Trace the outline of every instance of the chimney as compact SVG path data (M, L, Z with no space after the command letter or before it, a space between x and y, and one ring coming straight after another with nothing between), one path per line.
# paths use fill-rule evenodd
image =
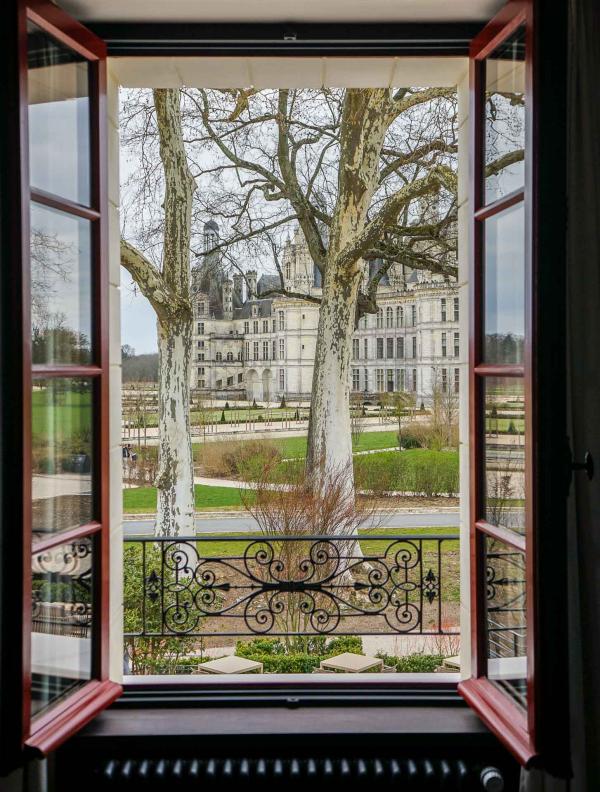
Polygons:
M223 315L224 319L233 319L233 288L231 280L228 279L223 282L222 289L223 311Z
M255 299L257 295L257 273L254 269L246 273L246 277L248 288L248 299Z
M238 301L240 305L243 304L243 277L241 273L234 273L233 276L233 290L234 294Z

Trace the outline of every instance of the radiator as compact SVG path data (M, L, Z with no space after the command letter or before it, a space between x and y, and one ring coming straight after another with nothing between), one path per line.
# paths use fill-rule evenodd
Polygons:
M110 790L131 790L153 789L192 790L261 789L302 789L306 792L323 788L328 784L343 784L344 792L349 789L367 789L427 790L501 792L505 789L503 774L498 768L474 763L472 759L440 758L341 757L261 758L221 757L215 758L169 758L106 759L93 770L95 788Z

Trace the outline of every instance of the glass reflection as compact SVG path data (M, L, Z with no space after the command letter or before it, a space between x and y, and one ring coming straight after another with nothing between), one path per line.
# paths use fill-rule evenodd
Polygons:
M32 686L31 715L39 714L91 679L92 675L92 540L86 537L70 543L57 546L32 556L32 635L31 652Z
M82 56L60 44L34 25L28 22L28 74L30 182L33 187L49 192L81 204L90 205L90 139L88 63Z
M527 630L526 619L525 554L504 543L490 537L485 538L485 560L487 595L487 613L486 617L487 639L488 678L499 686L518 704L523 707L527 707L527 693L526 689L527 669L526 642Z
M91 362L92 309L91 286L91 227L87 220L32 202L31 209L30 255L31 260L32 359L34 364L87 364Z
M34 541L90 522L93 518L92 481L93 440L92 417L92 384L90 379L66 378L34 379L32 393L32 532Z
M485 62L485 118L484 163L485 203L489 204L522 187L524 183L525 111L525 28L521 27L508 39L501 44Z
M489 377L484 380L484 490L485 520L491 524L507 528L521 534L525 534L525 412L523 380L519 378L503 378Z
M523 360L525 303L524 298L525 231L524 226L524 204L520 203L487 219L485 223L484 252L484 288L485 314L484 323L485 333L484 358L487 363L521 364Z

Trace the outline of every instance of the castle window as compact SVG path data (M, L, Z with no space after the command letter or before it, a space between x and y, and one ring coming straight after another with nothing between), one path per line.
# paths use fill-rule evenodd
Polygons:
M250 322L246 321L244 323L244 334L249 334L249 323Z
M412 389L415 393L417 390L417 370L416 368L412 370Z
M376 343L376 355L377 359L383 359L384 355L384 339L382 338L377 338Z
M401 306L397 306L396 311L396 327L402 327L404 319L403 316L403 307Z
M249 360L250 358L250 342L245 342L245 356L246 360Z
M443 332L441 335L441 355L444 359L447 355L447 333Z
M243 381L243 374L241 373L239 374L237 379L238 383L242 383Z
M281 359L285 359L285 340L280 338L279 343L279 358Z
M384 369L376 369L376 384L377 392L383 392L384 388Z
M392 307L388 306L386 309L386 327L388 328L392 328L393 326L393 311Z
M257 341L253 342L253 358L255 361L259 360L259 343L260 342Z
M262 356L263 360L268 360L269 358L269 342L267 341L263 341L262 350Z
M204 335L204 322L198 322L197 327L197 334L200 335Z
M365 338L363 344L364 358L367 359L368 359L368 340L369 339Z
M279 382L280 390L283 391L285 390L285 369L281 368L279 370Z
M398 337L396 341L396 357L401 359L404 358L404 338L402 337Z
M377 312L377 328L382 328L383 326L383 309L379 308Z
M447 392L448 384L447 368L442 368L441 373L441 384L442 392L445 393Z
M233 384L233 376L231 376L227 378L227 386L232 386Z
M233 354L232 352L228 352L226 356L226 358L227 362L233 362Z
M417 324L417 310L416 305L413 304L411 307L411 321L413 327Z
M412 336L412 357L415 358L417 357L417 340L416 336Z
M282 309L278 313L279 329L280 331L285 330L285 313Z
M459 298L454 296L453 301L453 311L454 321L457 322L459 321Z
M359 359L360 355L360 344L359 339L353 339L353 354L352 356L354 360L355 360Z
M254 321L253 324L253 333L257 334L259 331L259 325L258 321Z
M253 305L252 308L252 316L255 317L258 315L258 307L255 305Z
M447 319L446 298L441 298L441 322L445 322Z
M460 372L459 368L455 368L454 371L454 391L455 393L459 393L460 387Z
M222 353L220 352L216 352L215 357L216 362L221 362L222 360Z
M460 340L459 332L454 332L454 357L458 358L460 354L460 347L459 338Z
M390 359L394 357L394 339L392 338L387 338L386 341L386 356L389 360Z
M264 333L268 333L269 331L269 327L268 320L263 320L262 327L262 332Z
M352 390L356 392L360 390L360 370L357 368L352 368Z
M272 359L275 360L277 356L276 353L276 342L274 339L272 342Z
M285 266L285 277L288 281L289 280L291 279L291 265L288 261Z

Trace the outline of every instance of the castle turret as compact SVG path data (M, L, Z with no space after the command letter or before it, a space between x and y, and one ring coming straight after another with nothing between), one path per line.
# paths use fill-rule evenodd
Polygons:
M257 295L257 273L255 270L251 270L246 273L246 277L248 290L248 299L255 299Z
M241 273L234 273L233 276L233 290L234 296L239 306L243 305L243 277Z
M222 285L223 318L229 320L233 319L233 285L231 280L226 279Z

